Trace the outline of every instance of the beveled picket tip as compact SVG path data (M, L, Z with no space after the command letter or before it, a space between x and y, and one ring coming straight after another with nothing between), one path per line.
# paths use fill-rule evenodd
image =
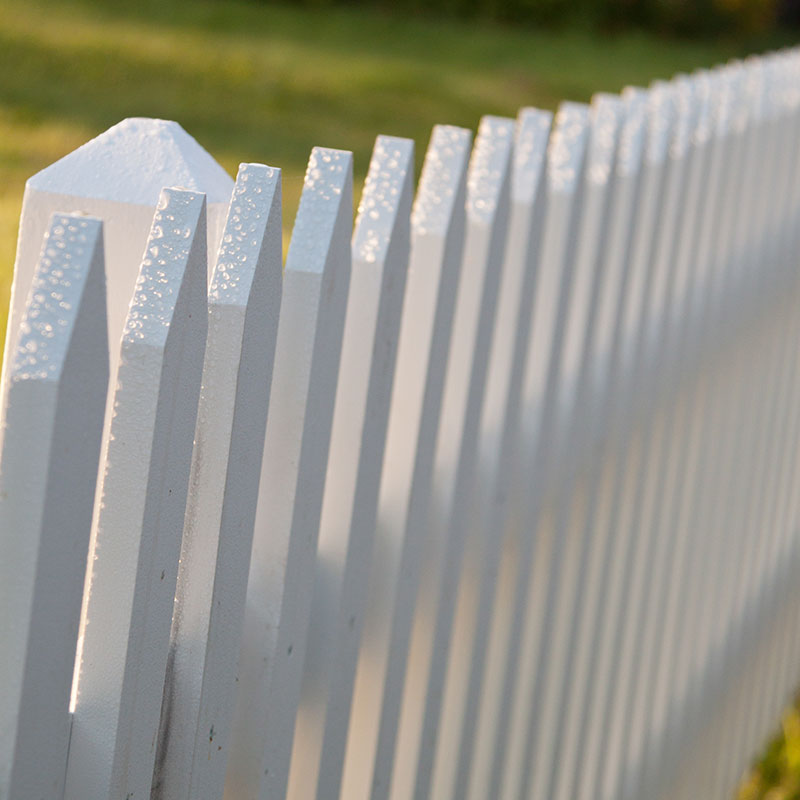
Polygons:
M413 140L398 137L381 135L377 137L359 205L354 231L352 247L354 258L369 264L382 264L386 261L389 248L396 239L394 234L398 227L409 225L403 214L404 206L400 201L411 170L413 173L414 144Z
M555 117L548 148L547 159L547 169L548 181L551 191L561 194L569 194L575 191L581 179L590 128L590 107L584 103L564 102L559 107Z
M38 266L34 274L11 365L11 382L26 380L44 380L57 381L61 378L73 344L73 333L83 309L82 305L84 293L91 293L90 281L98 281L101 304L90 311L104 321L104 300L105 276L103 250L102 221L94 217L75 214L54 214L44 240Z
M433 130L426 156L412 212L412 226L416 236L431 234L444 235L453 217L453 203L457 201L459 185L458 177L462 171L464 162L468 159L472 142L471 131L453 126L437 125Z

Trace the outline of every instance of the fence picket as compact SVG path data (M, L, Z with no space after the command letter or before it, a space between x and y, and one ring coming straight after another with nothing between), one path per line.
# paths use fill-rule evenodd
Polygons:
M616 504L626 481L632 481L626 516L622 518L625 555L621 597L631 596L625 606L616 606L612 615L616 619L612 642L613 651L626 646L626 632L632 630L631 614L635 614L639 594L649 591L644 564L653 539L668 541L672 538L654 522L645 522L653 517L657 522L661 507L672 508L662 500L670 491L678 504L680 497L675 486L683 471L689 471L693 461L678 467L675 415L687 426L688 402L679 393L667 414L661 412L664 396L677 390L665 376L672 364L678 347L675 338L685 312L681 290L692 254L694 214L698 204L696 184L703 184L697 174L699 161L694 156L692 135L705 118L703 99L695 84L684 79L678 86L679 113L672 150L672 179L666 199L666 209L672 212L673 233L662 236L654 243L658 259L649 306L658 320L650 326L651 347L657 347L658 372L643 369L640 352L634 375L634 391L641 392L643 407L651 409L659 424L645 431L635 430L629 435L630 443L619 464L615 500ZM617 674L607 685L601 720L606 724L625 678ZM606 766L605 749L599 751L598 769L606 786L619 779L617 766L612 773ZM685 213L682 200L676 203L677 191L689 197L694 211ZM626 670L636 654L628 648ZM682 246L675 246L666 236L687 242ZM688 443L696 442L694 437L687 436ZM615 744L620 740L615 732Z
M575 598L564 673L561 683L562 731L556 731L556 749L551 778L552 794L573 797L580 771L583 728L581 716L590 696L596 635L591 621L606 571L602 555L608 540L594 524L599 497L599 485L591 473L586 474L586 457L593 455L591 448L604 428L608 414L607 403L600 402L600 408L593 411L592 407L607 397L606 386L616 384L623 341L623 319L632 280L631 254L634 243L633 233L646 217L639 219L640 179L644 146L646 93L637 89L626 89L623 96L615 172L607 181L594 187L594 192L607 197L608 211L606 242L598 254L600 260L595 267L595 280L600 284L593 292L597 297L593 323L586 326L579 386L579 404L573 412L570 426L574 450L585 443L575 457L581 459L567 472L573 492L584 498L571 513L581 512L577 520L566 519L567 528L560 534L580 538L580 562L577 567ZM604 462L604 450L600 447L594 456L601 466Z
M657 636L659 621L664 618L661 609L665 603L664 594L670 575L666 567L670 562L670 536L660 535L659 540L659 549L654 557L659 565L655 573L653 584L647 598L650 610L645 612L649 619L648 626L650 633L642 646L645 654L645 659L641 676L637 676L639 685L634 707L634 729L643 732L635 747L642 741L646 739L648 728L647 720L649 716L649 699L644 696L644 687L655 680L654 674L661 647L662 637ZM638 785L642 779L638 771L630 769L626 777L628 794L635 794ZM730 269L731 261L725 266L728 276L724 281L721 291L726 291L725 283L733 287L735 277L734 270ZM634 763L640 761L640 750L632 749L629 756L630 763ZM747 182L746 163L742 167L740 180Z
M612 435L602 439L602 434L617 418L619 398L613 388L628 379L637 342L641 345L641 331L647 318L645 310L653 273L649 256L652 236L661 214L667 145L671 124L671 97L665 85L652 88L647 95L647 130L640 175L636 176L636 157L632 162L627 180L618 175L617 200L621 213L625 213L623 199L627 197L632 231L623 253L616 246L608 252L615 257L606 268L612 276L616 270L622 272L617 291L602 303L598 332L608 331L596 338L596 347L603 347L604 339L610 338L606 364L594 356L595 367L592 381L599 408L590 424L588 436L597 444L597 466L588 478L585 526L591 529L591 540L597 549L594 580L590 580L587 592L587 663L576 702L581 708L575 751L576 764L590 761L584 770L567 771L567 796L586 796L594 789L586 777L591 773L593 748L592 725L600 700L595 673L603 663L603 627L608 618L607 610L612 590L619 585L618 569L623 561L617 551L617 533L605 524L611 501L610 482L613 478L616 454ZM620 166L627 160L623 139Z
M0 795L7 800L62 796L70 729L69 700L77 639L108 379L108 357L102 223L97 219L72 215L53 215L32 280L16 347L10 352L0 438L0 638L2 642L0 713L6 722L0 737Z
M96 540L90 556L89 592L78 651L77 687L65 790L66 800L91 797L147 795L150 789L168 649L170 628L206 334L206 256L205 195L167 188L161 196L123 334L109 441L104 456Z
M759 138L763 129L763 88L761 71L751 64L744 67L743 99L748 115L748 129L744 145L744 161L742 191L742 210L737 214L730 270L734 284L734 302L740 301L744 286L744 277L748 257L752 250L751 240L754 220L752 205L760 158L759 150L761 143ZM740 494L744 487L741 483L746 473L742 468L735 472L731 482L731 500L730 525L737 547L732 580L738 582L741 593L746 594L744 577L750 560L747 538L741 535L740 521L743 514L740 504ZM742 359L736 368L735 380L741 381L737 387L738 407L733 413L751 413L748 404L752 388L747 392L748 384L743 374L746 359ZM731 615L729 638L723 647L727 650L737 638L739 627L737 620L739 605L735 600ZM744 456L745 431L736 436L733 459ZM731 318L722 330L735 335L738 327ZM739 714L736 708L731 714Z
M683 555L683 561L678 561L678 571L672 580L684 587L687 593L692 591L692 584L697 585L697 578L692 578L692 566L698 562L698 558L690 554L686 537L682 533L695 511L693 511L697 504L698 492L697 488L704 483L705 462L713 445L713 431L715 423L714 408L707 405L713 395L709 391L709 381L705 380L705 386L700 387L689 396L688 404L697 432L697 436L702 438L703 444L696 445L700 455L700 465L695 468L696 479L684 478L678 489L681 493L677 497L685 497L682 503L687 508L685 512L689 517L684 516L683 521L673 516L676 521L672 524L678 525L675 536L687 555ZM672 644L672 659L679 658L679 652L687 650L689 646L685 641L680 644ZM695 411L691 411L692 407L701 401L706 405ZM691 435L684 434L683 438L692 441ZM681 449L685 451L689 444L681 444ZM676 687L673 691L677 699L679 691ZM678 595L682 597L684 590L678 589ZM665 502L664 509L669 508L671 503ZM689 486L695 487L686 495ZM710 540L710 536L706 534L705 539ZM662 531L663 536L668 531ZM670 734L665 732L666 737ZM677 458L682 459L679 454ZM669 731L666 726L664 730Z

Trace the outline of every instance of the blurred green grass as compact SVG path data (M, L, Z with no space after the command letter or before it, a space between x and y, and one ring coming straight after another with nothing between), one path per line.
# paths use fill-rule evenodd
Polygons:
M416 139L419 165L433 124L440 122L475 128L482 114L513 115L524 104L552 108L562 99L588 100L594 91L611 91L715 63L774 43L762 41L674 41L632 31L609 38L581 30L537 31L419 18L404 19L355 9L329 8L320 11L231 0L137 0L1 0L0 5L0 346L2 342L23 186L26 178L128 115L176 119L234 175L240 161L262 161L284 169L284 224L291 227L310 147L320 145L354 150L357 188L365 173L375 136L382 132Z
M561 99L588 100L595 91L617 91L627 84L639 84L785 43L780 34L768 40L671 40L633 31L608 37L582 30L527 30L418 18L407 19L347 8L304 9L231 0L137 0L1 0L0 5L0 352L2 347L22 193L25 179L128 115L177 119L233 175L240 161L260 161L283 168L285 238L291 229L310 147L320 145L354 150L357 192L367 168L375 136L380 133L411 137L416 140L418 169L433 123L450 123L475 129L481 114L513 115L525 104L553 109ZM752 779L742 791L741 800L800 800L800 717L792 711Z
M751 771L751 775L743 782L736 800L800 800L800 696L795 705L784 713L779 730Z

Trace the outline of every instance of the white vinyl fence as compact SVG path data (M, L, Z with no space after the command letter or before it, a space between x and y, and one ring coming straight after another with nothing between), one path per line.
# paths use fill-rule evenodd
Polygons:
M353 162L348 151L313 149L286 262L282 267L280 169L242 164L235 184L178 124L158 120L128 119L29 180L25 191L0 397L0 800L708 800L728 798L800 682L800 52L789 50L560 107L557 114L524 108L516 120L486 116L476 134L447 125L434 128L416 191L414 142L378 136L353 228Z

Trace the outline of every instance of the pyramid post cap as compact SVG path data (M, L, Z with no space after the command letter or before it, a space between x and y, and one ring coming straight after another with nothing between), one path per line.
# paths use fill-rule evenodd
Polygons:
M125 119L33 176L27 182L28 188L59 194L150 206L156 206L162 188L175 185L206 193L209 203L228 203L233 186L232 179L207 151L175 121L136 117Z

